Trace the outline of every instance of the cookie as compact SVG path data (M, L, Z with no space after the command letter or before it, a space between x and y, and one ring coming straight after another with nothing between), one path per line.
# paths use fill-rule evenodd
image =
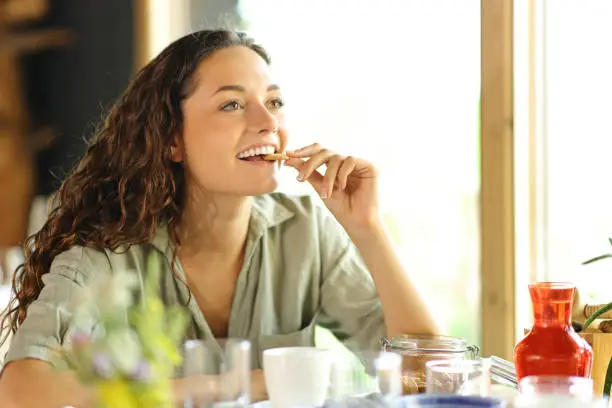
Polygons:
M280 153L276 153L272 154L269 154L262 157L263 160L270 161L281 161L288 160L289 158L286 154Z

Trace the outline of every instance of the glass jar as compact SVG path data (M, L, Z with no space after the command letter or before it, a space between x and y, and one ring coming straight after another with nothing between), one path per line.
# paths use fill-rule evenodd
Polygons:
M426 393L426 363L433 360L466 359L475 359L479 353L479 348L473 345L469 345L464 339L448 336L430 335L400 335L395 336L390 339L383 339L383 349L386 351L392 351L402 355L402 371L403 393L407 394Z

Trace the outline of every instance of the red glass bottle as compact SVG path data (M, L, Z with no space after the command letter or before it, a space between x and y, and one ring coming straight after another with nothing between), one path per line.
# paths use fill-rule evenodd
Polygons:
M571 324L573 298L576 290L575 286L569 283L543 282L529 285L534 314L534 324L531 330L516 346L514 352L514 361L518 380L530 375L548 375L590 377L593 361L593 353L590 345L575 332Z

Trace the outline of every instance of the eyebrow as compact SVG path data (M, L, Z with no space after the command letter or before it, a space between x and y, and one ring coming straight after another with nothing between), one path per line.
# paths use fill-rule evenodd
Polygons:
M227 85L219 87L214 93L215 94L226 91L233 91L245 93L246 91L245 87L238 85ZM267 91L280 90L280 88L277 84L273 84L269 86L268 85Z

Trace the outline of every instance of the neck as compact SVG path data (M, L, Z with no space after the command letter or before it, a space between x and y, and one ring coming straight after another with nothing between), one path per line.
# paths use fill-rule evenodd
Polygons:
M252 205L251 197L207 193L199 192L188 192L179 227L179 235L181 242L180 252L182 256L189 258L201 255L223 259L234 259L240 255L246 241Z
M561 327L565 327L571 325L571 309L569 303L555 304L551 303L551 304L533 304L534 314L534 326L550 327L554 326Z
M532 302L534 317L534 325L537 326L549 327L553 326L564 327L570 326L571 322L572 304L575 288L571 285L560 283L545 283L534 284L529 287Z

